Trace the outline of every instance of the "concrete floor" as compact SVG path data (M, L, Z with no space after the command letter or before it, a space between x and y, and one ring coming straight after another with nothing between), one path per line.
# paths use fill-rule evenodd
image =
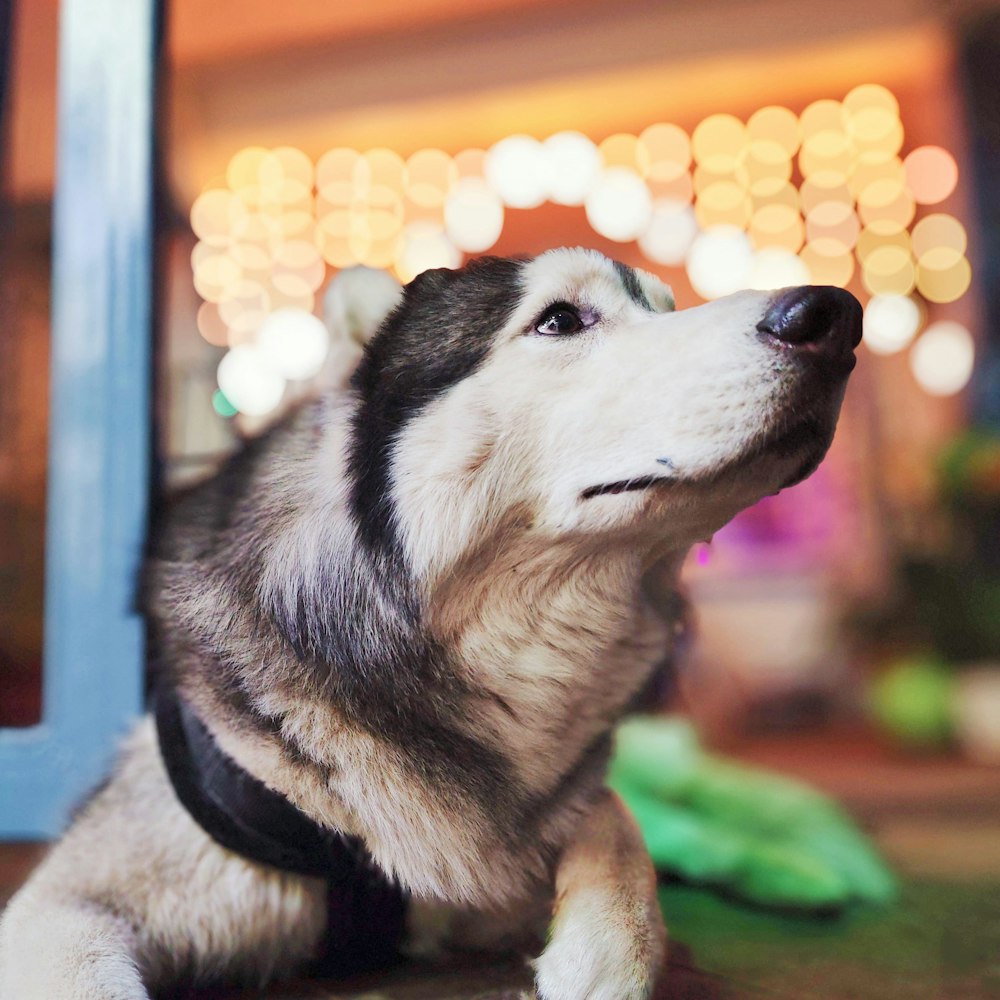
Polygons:
M657 1000L1000 1000L1000 769L977 768L957 760L896 758L868 738L837 733L762 742L742 748L740 757L806 779L840 797L875 837L904 881L900 901L888 910L862 909L833 918L809 918L757 910L690 886L663 884L660 897L672 938L672 950ZM351 984L301 982L275 986L265 994L214 990L193 992L184 1000L244 1000L262 996L277 1000L515 1000L530 983L530 973L522 959L489 964L477 962L446 970L410 966ZM35 845L0 846L0 904L24 879L43 849Z

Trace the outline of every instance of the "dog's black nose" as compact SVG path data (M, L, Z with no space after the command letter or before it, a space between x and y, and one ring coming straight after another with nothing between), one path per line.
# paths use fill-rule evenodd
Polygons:
M805 286L782 290L775 296L757 327L758 332L769 336L789 347L832 359L850 357L853 350L860 342L862 334L862 308L857 299L850 293L840 288L828 286Z

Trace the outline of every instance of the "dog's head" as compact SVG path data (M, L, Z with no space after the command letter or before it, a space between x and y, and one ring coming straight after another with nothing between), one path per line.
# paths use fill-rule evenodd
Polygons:
M837 288L804 287L773 292L747 291L694 308L675 312L672 291L655 278L589 251L561 249L524 261L484 257L459 270L434 270L417 277L369 345L353 382L359 398L352 449L353 507L366 543L402 547L417 574L437 571L514 513L526 529L551 537L646 538L651 547L682 549L720 527L742 508L805 477L816 467L830 444L861 329L861 309L854 297Z

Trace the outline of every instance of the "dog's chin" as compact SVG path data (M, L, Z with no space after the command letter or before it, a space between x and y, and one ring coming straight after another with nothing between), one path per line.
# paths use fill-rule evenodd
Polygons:
M701 480L702 485L716 485L723 479L730 480L744 478L749 482L759 482L762 475L766 480L761 489L762 495L774 495L801 482L813 474L822 462L833 440L836 421L832 418L810 416L774 429L744 452Z
M795 424L791 428L774 433L754 449L754 453L749 460L770 457L791 465L792 471L779 481L775 492L794 486L810 476L819 467L832 442L836 421L813 418L808 418Z

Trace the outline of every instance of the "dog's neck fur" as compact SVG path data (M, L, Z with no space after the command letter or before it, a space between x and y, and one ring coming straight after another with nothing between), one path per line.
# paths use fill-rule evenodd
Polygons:
M521 748L516 763L522 778L540 791L561 777L547 770L547 761L559 756L545 750L555 740L581 753L616 721L664 655L672 637L672 628L652 610L641 589L649 555L641 547L600 544L588 539L568 539L558 543L531 535L530 531L497 544L492 538L458 562L433 591L428 609L432 630L460 655L460 668L473 684L486 686L505 709L495 715L494 724L506 733L508 745ZM683 555L669 556L658 570L661 579L674 578Z
M516 508L496 517L488 530L477 530L478 542L446 566L414 567L400 551L368 551L360 564L344 491L325 485L342 481L338 467L345 453L344 410L337 406L325 421L324 441L304 470L300 464L287 472L311 484L303 504L288 520L266 559L262 589L299 649L327 661L334 672L345 651L357 660L352 669L377 684L381 675L392 688L394 710L406 711L407 702L423 711L433 685L457 682L460 690L491 703L498 744L509 745L511 728L523 734L516 742L544 757L543 739L570 739L585 744L617 717L663 655L671 632L641 598L642 579L654 558L649 541L568 536L558 540L533 528L529 512ZM664 577L675 575L684 554L679 550L660 557ZM317 523L326 525L327 551L308 547ZM412 528L440 535L448 526L430 516ZM356 636L335 649L334 630L342 637L354 627ZM559 776L534 774L529 784L547 784ZM308 591L306 580L322 581L323 591ZM434 650L447 650L448 664L437 663ZM421 538L410 535L410 550L420 550ZM331 580L328 567L336 567L340 577Z
M534 526L524 510L491 511L459 556L433 574L415 569L402 547L380 549L361 544L343 473L352 400L343 398L308 407L265 439L250 464L238 460L181 504L163 536L177 549L172 559L154 561L151 580L157 634L171 639L170 671L195 708L210 704L225 751L319 822L361 836L380 864L415 889L460 898L498 898L545 875L547 850L562 841L603 782L612 726L669 648L673 630L639 595L644 572L658 556L649 543L553 533ZM663 577L673 578L681 552L671 552Z

